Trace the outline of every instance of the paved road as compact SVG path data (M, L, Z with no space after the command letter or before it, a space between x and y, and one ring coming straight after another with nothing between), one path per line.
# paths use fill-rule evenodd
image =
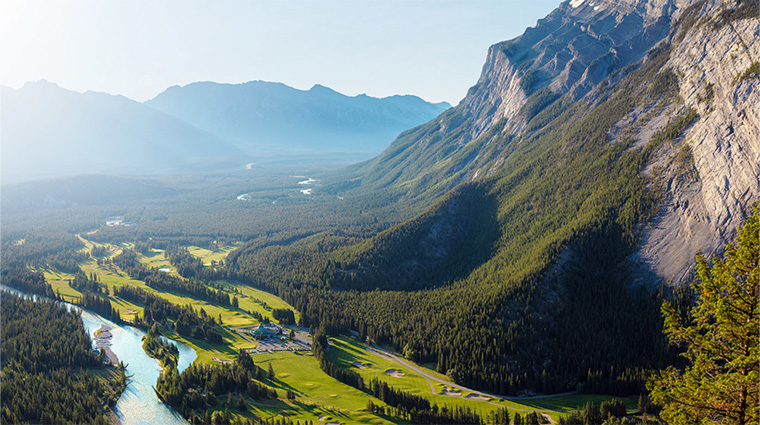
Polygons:
M413 371L424 378L429 382L432 393L444 397L451 397L453 396L440 394L436 392L432 380L449 387L476 394L486 397L516 401L555 397L575 394L577 392L568 392L548 395L544 395L528 397L506 397L501 395L493 394L472 389L440 379L428 373L416 366L374 344L372 344L366 348L371 352L384 358L392 361L404 367ZM519 409L509 408L512 410L525 411L529 412L536 409ZM552 424L555 423L547 414L543 414ZM483 401L490 404L501 406L500 404L490 401Z

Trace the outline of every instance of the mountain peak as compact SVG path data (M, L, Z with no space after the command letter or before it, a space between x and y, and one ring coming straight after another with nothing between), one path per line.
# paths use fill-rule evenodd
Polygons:
M523 145L538 150L542 143L554 143L561 139L559 116L563 114L582 116L624 92L629 103L601 113L607 120L617 115L614 125L599 129L599 141L608 138L609 145L637 142L629 151L637 151L650 143L646 172L662 186L663 203L653 229L642 224L643 249L636 257L664 279L678 282L688 277L685 260L697 252L711 253L730 238L725 229L737 228L749 204L760 197L760 152L757 110L759 80L751 75L757 66L757 2L646 0L581 0L566 2L519 37L491 46L479 80L460 104L427 124L404 133L378 158L352 170L348 178L360 183L359 190L374 190L381 187L397 188L409 198L421 199L441 195L461 183L507 173L533 163L517 153ZM570 160L591 138L579 135L558 148L558 164ZM657 143L675 123L681 123L680 134L670 143Z
M22 87L22 89L29 89L37 87L42 87L61 88L57 83L51 82L45 79L39 79L41 80L33 81L29 81L25 83Z
M46 81L26 83L20 90L3 92L0 114L0 142L2 149L2 179L4 183L93 172L126 173L146 173L236 166L242 160L240 151L216 137L168 115L122 96L99 92L77 93Z
M320 84L315 84L308 90L311 91L326 91L335 92L335 90Z

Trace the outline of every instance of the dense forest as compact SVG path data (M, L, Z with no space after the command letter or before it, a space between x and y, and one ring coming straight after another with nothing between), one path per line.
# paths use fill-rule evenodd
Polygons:
M641 171L656 147L674 142L697 115L686 109L643 148L632 148L632 142L609 144L609 129L633 108L644 102L659 104L678 95L676 85L643 83L670 79L674 74L664 67L671 47L662 45L643 65L624 70L611 77L615 84L602 85L597 105L571 105L561 98L562 108L548 107L532 118L546 123L518 144L502 171L487 179L461 185L427 212L371 238L358 241L337 231L280 243L253 241L228 256L222 277L245 281L281 295L302 313L304 325L318 325L332 332L350 328L408 354L411 360L435 363L439 372L445 373L458 383L503 394L518 394L526 390L545 393L576 390L627 395L641 393L646 372L676 360L663 335L659 307L663 298L685 295L648 287L632 287L626 259L637 243L637 225L655 213L657 193Z
M238 304L215 281L225 279L244 283L279 295L298 310L302 326L315 327L314 351L323 372L386 403L369 402L366 409L380 416L417 423L479 423L485 419L466 409L442 407L378 381L365 382L359 374L328 360L327 334L356 330L362 338L389 345L410 360L432 366L458 384L506 395L548 394L569 391L627 396L644 393L646 376L669 365L683 367L682 348L671 345L663 334L662 302L674 307L672 317L685 318L696 302L690 287L670 288L656 281L635 281L630 258L641 238L641 227L658 213L665 176L643 172L661 148L685 152L681 135L703 116L677 102L679 74L668 67L672 46L663 42L639 63L616 71L581 101L535 86L536 73L525 73L519 82L530 96L520 112L527 130L517 135L504 130L504 120L438 167L429 166L457 135L438 136L441 122L463 134L469 129L453 111L442 114L440 121L409 130L379 160L326 175L323 188L306 197L285 177L212 175L178 195L110 205L84 205L3 216L2 284L51 298L58 297L45 282L43 270L72 273L71 287L83 292L82 305L118 321L106 287L78 266L91 255L100 264L117 266L149 287L236 308ZM3 421L100 422L108 419L100 408L118 394L116 382L99 379L87 370L103 362L77 333L75 313L57 312L55 303L39 302L43 311L27 319L3 297ZM142 318L135 314L134 324L149 330L144 347L167 368L155 387L161 398L191 420L209 422L218 396L236 394L241 411L247 398L278 398L277 392L263 384L268 378L244 352L233 365L193 365L178 374L172 350L159 338L159 326L214 344L222 343L222 328L202 309L180 306L139 288L121 286L112 294L143 307ZM407 161L370 182L348 177L365 166L383 169L405 144L431 145L441 141L424 161ZM634 110L656 115L672 105L675 112L667 123L646 140L634 140L635 130L617 127ZM564 416L559 423L615 423L625 413L620 402L614 401ZM207 267L184 246L216 247L238 241L245 243L222 261ZM159 247L181 277L144 266L137 256ZM744 0L708 24L717 26L755 14L758 2ZM475 145L500 153L478 165L490 171L475 179L462 165L476 154ZM135 244L111 259L102 248L86 253L80 234L98 242ZM34 347L30 338L69 338L50 353ZM39 413L30 408L44 395L68 407ZM672 30L683 33L697 21L690 7ZM274 309L271 315L283 325L296 322L290 309ZM135 226L104 226L104 217L122 216ZM542 418L534 413L514 416L515 423L538 423ZM696 171L683 154L676 166L692 177ZM61 335L29 333L60 322ZM508 423L510 415L504 410L486 420ZM757 62L739 78L751 78ZM244 202L235 196L245 191L249 196Z
M149 329L143 339L143 344L142 346L147 355L158 360L162 368L171 368L176 366L179 355L179 351L176 345L168 342L162 337L158 328L158 324L154 323Z
M240 351L235 362L229 365L208 365L196 363L191 365L181 373L177 372L176 365L172 364L168 365L157 381L156 391L161 399L179 411L184 417L193 422L211 423L211 409L217 405L217 397L227 395L231 398L236 392L237 408L242 411L246 409L244 396L257 400L264 398L278 399L278 392L260 382L265 380L263 371L258 367L247 353Z
M97 424L111 424L111 407L115 404L125 386L126 378L123 367L105 366L103 353L93 352L91 341L84 328L79 313L67 309L63 304L43 299L35 301L1 291L2 303L1 318L3 363L2 368L2 423L19 423L26 422L52 424L84 423Z
M140 288L125 285L114 289L114 295L128 301L144 305L143 316L135 315L133 323L136 326L149 329L156 323L160 323L166 326L171 326L169 319L174 320L173 328L179 335L191 336L215 344L219 344L223 341L215 319L206 313L201 307L197 313L190 305L180 306L172 303L157 295L148 292Z

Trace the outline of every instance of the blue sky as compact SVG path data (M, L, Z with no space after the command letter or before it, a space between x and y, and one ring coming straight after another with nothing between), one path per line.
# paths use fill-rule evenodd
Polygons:
M46 79L68 89L79 91L93 90L122 95L140 101L150 99L169 86L201 81L237 83L253 80L278 81L303 90L318 83L349 95L365 94L380 97L396 94L416 94L427 100L457 103L477 80L489 45L517 36L559 5L559 0L384 0L380 1L290 0L262 1L156 0L0 0L0 84L18 88L25 82Z

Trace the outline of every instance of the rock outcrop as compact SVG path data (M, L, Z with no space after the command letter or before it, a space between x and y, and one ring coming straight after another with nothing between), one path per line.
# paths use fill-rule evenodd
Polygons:
M676 71L683 107L695 109L700 117L685 133L675 151L663 151L654 165L666 170L663 187L664 197L660 212L651 225L644 229L641 249L633 259L645 265L659 276L676 284L690 278L695 254L699 251L708 257L733 239L735 230L742 224L753 202L758 200L760 193L760 119L758 108L760 104L760 79L745 74L752 64L760 61L760 42L757 18L737 20L716 29L715 20L720 11L727 7L718 1L703 4L700 14L701 18L681 41L676 41L668 65ZM683 178L684 167L690 168L687 178Z
M672 0L575 0L566 2L519 37L490 47L478 84L472 87L461 104L463 115L473 120L471 138L475 139L504 117L511 122L510 131L515 134L524 127L525 119L518 113L529 95L544 87L559 95L570 91L574 99L580 99L613 71L639 61L648 50L668 35L671 20L677 7Z
M373 190L391 187L400 188L408 198L435 199L463 182L487 178L516 165L512 156L523 143L534 143L554 118L541 118L542 110L549 117L559 116L555 106L593 109L608 99L625 77L665 51L670 59L652 73L668 93L677 85L672 98L647 99L645 93L656 85L654 80L644 82L632 110L609 132L612 144L632 136L635 149L641 149L673 120L693 110L697 118L684 133L654 150L645 171L662 194L657 216L641 226L641 248L630 261L642 281L654 283L663 280L679 283L688 277L698 250L707 256L726 243L759 195L760 134L758 116L758 77L748 75L746 71L760 60L756 1L688 0L574 0L565 2L518 38L491 46L479 80L459 105L426 124L403 133L380 157L355 167L339 189Z

